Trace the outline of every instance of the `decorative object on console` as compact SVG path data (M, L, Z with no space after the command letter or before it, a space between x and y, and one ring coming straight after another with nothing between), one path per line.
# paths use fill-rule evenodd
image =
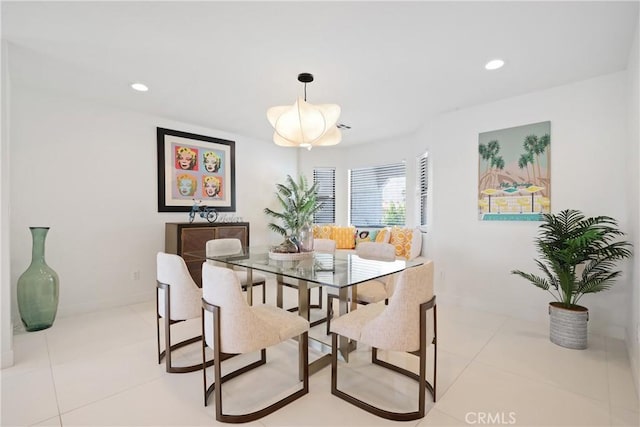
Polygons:
M192 200L197 199L202 199L202 205L213 208L220 212L235 212L235 142L211 137L162 128L157 128L158 193L158 212L189 212L192 208Z
M31 263L27 269L19 278L17 284L17 300L21 319L27 331L37 331L46 329L52 326L56 316L59 298L59 279L57 273L46 264L44 255L45 247L45 240L50 227L29 227L32 235L32 258Z
M341 140L341 133L336 125L340 114L340 107L335 104L312 105L306 102L306 84L314 81L313 75L309 73L300 73L297 80L304 83L304 99L298 97L297 101L291 106L278 106L267 109L267 118L275 130L272 138L277 145L288 147L300 147L310 149L314 146L329 146L338 144Z
M550 191L551 187L550 170L550 121L480 133L478 150L479 154L478 187L478 206L479 219L483 221L542 221L542 213L550 211Z
M215 209L211 207L205 206L200 206L201 200L194 199L194 203L191 210L189 214L189 222L192 223L197 215L211 223L215 221L217 217L217 213Z
M584 294L600 292L610 288L622 271L613 271L616 261L631 257L631 242L615 240L625 234L617 228L617 220L606 216L599 216L587 218L578 210L564 210L557 214L543 214L543 223L539 227L539 233L535 241L540 258L535 262L545 275L542 277L516 270L510 272L528 280L534 285L552 294L557 302L550 302L550 340L557 345L574 349L587 349L587 331L588 309L577 304Z
M301 175L297 182L289 175L287 175L286 184L276 184L277 190L276 197L283 210L279 213L267 207L263 210L267 215L276 218L283 224L269 223L268 226L271 230L285 237L284 242L280 245L273 248L273 252L284 253L292 253L301 252L301 249L312 250L312 247L308 247L300 243L300 234L304 227L308 227L313 218L313 214L321 208L322 204L317 199L317 186L315 183L309 188L306 178ZM306 234L310 234L312 230L308 230ZM308 238L306 244L310 244Z

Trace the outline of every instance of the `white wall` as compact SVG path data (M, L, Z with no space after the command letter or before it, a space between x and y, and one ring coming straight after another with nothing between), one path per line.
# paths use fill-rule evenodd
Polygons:
M640 112L640 88L639 81L640 69L639 65L640 49L639 36L640 28L637 28L634 42L630 52L628 64L628 114L629 136L629 153L627 162L630 204L629 208L631 240L634 244L635 260L633 264L631 276L632 288L630 302L631 306L627 324L626 339L633 373L635 378L636 390L640 393L640 375L638 371L640 366L640 264L638 254L640 254L640 175L639 171L640 159L640 132L639 128Z
M478 167L477 139L480 132L551 120L551 202L553 212L568 208L580 209L587 215L608 215L619 219L622 230L629 230L627 189L628 182L624 166L627 157L626 106L627 82L622 72L442 115L431 122L430 137L434 142L433 157L433 190L434 212L431 254L446 276L440 280L440 288L454 295L463 303L519 317L543 319L547 317L546 303L551 296L510 273L512 269L537 271L533 259L537 256L532 241L537 233L537 222L481 222L477 220L476 196ZM579 302L590 309L590 330L623 338L630 293L630 276L626 273L614 288L604 293L586 296Z
M553 212L568 208L578 208L588 215L606 214L618 219L624 231L630 229L626 191L628 180L623 167L627 157L627 89L626 72L606 76L441 115L427 122L423 129L411 137L369 145L301 153L299 169L310 177L313 167L335 164L338 158L337 186L346 185L346 169L363 165L374 165L407 159L408 177L415 176L415 158L428 150L431 161L432 216L423 251L436 262L436 288L442 300L454 300L461 304L531 320L546 320L549 295L510 273L513 268L535 271L533 242L539 222L481 222L477 220L478 133L550 120L552 136L551 154L552 200ZM630 276L628 272L612 290L592 296L586 296L580 301L590 309L590 330L623 338L631 292ZM337 221L346 224L346 192L337 193ZM409 177L407 188L408 200L415 192L415 181ZM408 215L407 224L415 226L415 218ZM406 210L414 212L414 205ZM628 270L630 262L623 265Z
M186 222L188 213L157 213L156 126L233 140L236 144L236 213L251 224L250 237L252 244L266 244L278 239L266 227L268 220L261 209L274 203L275 182L282 182L287 174L296 174L296 151L276 146L268 140L260 141L241 136L47 93L15 85L12 89L11 131L11 283L14 296L17 278L29 265L31 254L30 226L51 226L46 245L46 261L60 276L59 316L153 299L155 284L155 253L164 249L164 222ZM13 296L13 315L16 324L20 324ZM133 280L133 271L140 271L140 280Z
M10 272L9 229L9 150L8 146L9 124L9 111L10 101L9 86L8 47L6 41L2 41L1 53L2 57L1 66L1 118L2 122L0 146L0 274L0 309L1 347L0 364L2 368L13 365L13 340L11 311Z

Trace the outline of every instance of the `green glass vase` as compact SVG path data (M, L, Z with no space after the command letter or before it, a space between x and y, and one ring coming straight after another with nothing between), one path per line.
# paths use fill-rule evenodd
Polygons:
M17 300L21 319L27 331L36 331L48 328L53 325L57 311L59 296L59 279L57 273L46 264L44 255L45 247L45 240L50 227L30 227L32 238L32 260L30 265L24 273L19 277L17 285Z

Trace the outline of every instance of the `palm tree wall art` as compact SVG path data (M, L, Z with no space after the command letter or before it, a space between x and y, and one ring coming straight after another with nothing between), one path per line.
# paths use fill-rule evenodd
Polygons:
M481 133L479 135L478 151L479 155L478 180L478 208L480 220L527 221L541 221L541 214L550 212L550 191L551 187L550 170L550 121L537 123ZM499 204L501 209L495 209Z

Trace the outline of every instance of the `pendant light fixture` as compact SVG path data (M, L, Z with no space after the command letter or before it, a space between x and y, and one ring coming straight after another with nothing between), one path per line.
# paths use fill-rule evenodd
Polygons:
M313 75L309 73L300 73L297 80L304 83L304 99L300 97L292 106L276 106L268 109L267 118L275 130L273 137L274 142L278 145L288 147L302 147L310 150L313 146L329 146L338 144L341 140L341 133L336 125L341 111L339 106L335 104L314 105L306 102L306 85L314 80Z

